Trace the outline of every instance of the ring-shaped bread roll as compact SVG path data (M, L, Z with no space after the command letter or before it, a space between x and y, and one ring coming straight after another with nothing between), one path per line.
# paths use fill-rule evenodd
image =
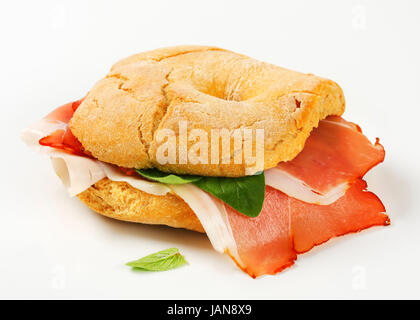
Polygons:
M217 164L189 163L161 163L156 156L162 141L156 138L159 130L172 130L176 135L180 132L180 123L186 122L188 135L192 129L201 129L210 136L213 129L264 129L264 170L276 166L279 162L293 159L301 150L312 129L317 126L319 121L329 115L341 115L344 111L345 103L341 88L332 81L309 74L300 73L255 60L243 55L213 47L191 46L177 46L138 54L122 60L114 65L106 77L98 82L88 94L76 112L71 122L71 130L86 150L99 160L128 168L156 168L174 173L233 177L246 175L248 164L244 161L239 164L223 159L220 152ZM230 157L234 158L235 152L233 148ZM187 141L188 147L195 141ZM177 148L180 140L177 136Z

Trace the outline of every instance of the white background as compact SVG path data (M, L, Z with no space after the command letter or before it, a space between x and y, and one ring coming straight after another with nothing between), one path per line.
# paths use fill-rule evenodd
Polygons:
M0 233L0 298L227 298L231 299L254 298L420 298L419 128L420 40L419 1L180 1L120 1L2 1L0 7L1 182ZM228 259L214 251L205 235L170 228L131 224L111 220L93 213L74 198L69 198L46 158L26 148L19 138L19 130L58 106L81 97L103 76L114 62L133 53L176 44L205 44L223 47L282 66L331 78L343 87L347 102L345 118L359 124L370 138L379 136L387 152L386 161L366 175L369 187L382 199L392 220L391 227L381 227L335 239L299 257L295 266L275 276L267 276L254 280L238 270ZM181 249L190 265L177 270L160 273L133 273L124 263L152 252L174 246Z

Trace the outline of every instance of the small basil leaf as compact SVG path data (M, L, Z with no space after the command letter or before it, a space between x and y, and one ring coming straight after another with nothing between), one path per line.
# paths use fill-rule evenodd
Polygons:
M187 264L187 262L183 256L182 256L177 248L170 248L144 257L135 261L129 262L125 265L135 268L133 269L152 271L164 271L180 267L181 266Z
M137 169L136 172L147 179L167 184L185 184L197 181L201 179L203 177L198 176L188 175L179 175L168 173L162 172L156 169Z
M265 195L265 180L264 173L261 174L236 178L212 177L204 177L197 181L193 182L196 186L218 198L239 212L250 217L255 217L259 215L263 206Z

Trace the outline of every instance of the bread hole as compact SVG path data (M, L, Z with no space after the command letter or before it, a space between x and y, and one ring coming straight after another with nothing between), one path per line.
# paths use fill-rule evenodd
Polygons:
M239 102L243 100L241 98L237 93L236 95L231 93L229 94L224 93L226 92L222 92L214 90L198 90L202 93L213 97L227 101L235 101Z
M225 86L218 86L213 84L207 85L199 84L195 84L195 89L204 94L215 98L227 101L234 101L238 102L243 101L243 100L239 91L238 93L238 90L234 90L230 89Z

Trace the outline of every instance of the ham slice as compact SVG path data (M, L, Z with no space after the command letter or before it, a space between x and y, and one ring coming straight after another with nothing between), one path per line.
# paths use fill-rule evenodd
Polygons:
M290 198L283 193L279 191L267 186L263 208L259 216L255 218L248 217L238 212L225 204L230 224L236 244L238 253L242 263L234 259L240 268L254 278L264 274L275 274L292 265L297 256L293 248L293 243L290 213Z
M362 133L360 127L337 116L330 116L320 122L318 128L314 129L305 143L304 149L291 161L279 163L277 167L266 171L266 183L271 186L295 198L306 202L327 205L332 203L344 195L346 191L358 178L362 178L368 170L384 160L385 152L383 147L379 142L378 138L374 145Z
M82 100L78 100L64 105L56 109L44 118L44 119L61 122L64 124L63 129L59 129L53 132L47 136L39 140L40 145L62 150L69 153L77 155L84 156L83 148L81 144L77 139L72 133L68 125L68 124L77 108L81 104Z
M74 113L80 105L82 103L83 99L81 99L76 101L65 104L57 108L46 116L45 119L56 120L66 123L69 123L74 114Z
M296 252L300 253L307 252L315 246L321 244L334 237L341 236L350 233L359 231L374 226L385 226L390 224L390 219L385 213L385 208L379 198L371 192L366 191L367 184L364 180L358 179L346 193L344 196L334 203L328 206L310 204L291 198L291 211L294 246Z
M380 200L372 193L366 191L366 182L359 178L346 193L346 194L334 203L329 206L306 203L288 196L280 191L270 187L266 186L266 196L262 212L257 218L250 218L243 215L226 205L229 221L237 247L237 251L242 262L239 266L253 278L266 274L274 274L292 265L296 257L296 253L302 253L334 237L353 232L357 232L373 226L388 225L390 221Z
M60 149L69 153L77 155L84 156L83 148L81 144L73 134L67 125L66 129L60 129L43 138L39 140L39 144L56 149Z
M376 195L371 192L366 191L367 184L364 180L358 179L346 193L345 196L328 206L323 206L306 203L292 198L290 205L292 209L292 219L293 241L296 252L300 253L307 252L315 246L323 243L332 238L344 235L348 233L360 231L375 226L385 226L390 224L389 218L385 213L385 207Z

